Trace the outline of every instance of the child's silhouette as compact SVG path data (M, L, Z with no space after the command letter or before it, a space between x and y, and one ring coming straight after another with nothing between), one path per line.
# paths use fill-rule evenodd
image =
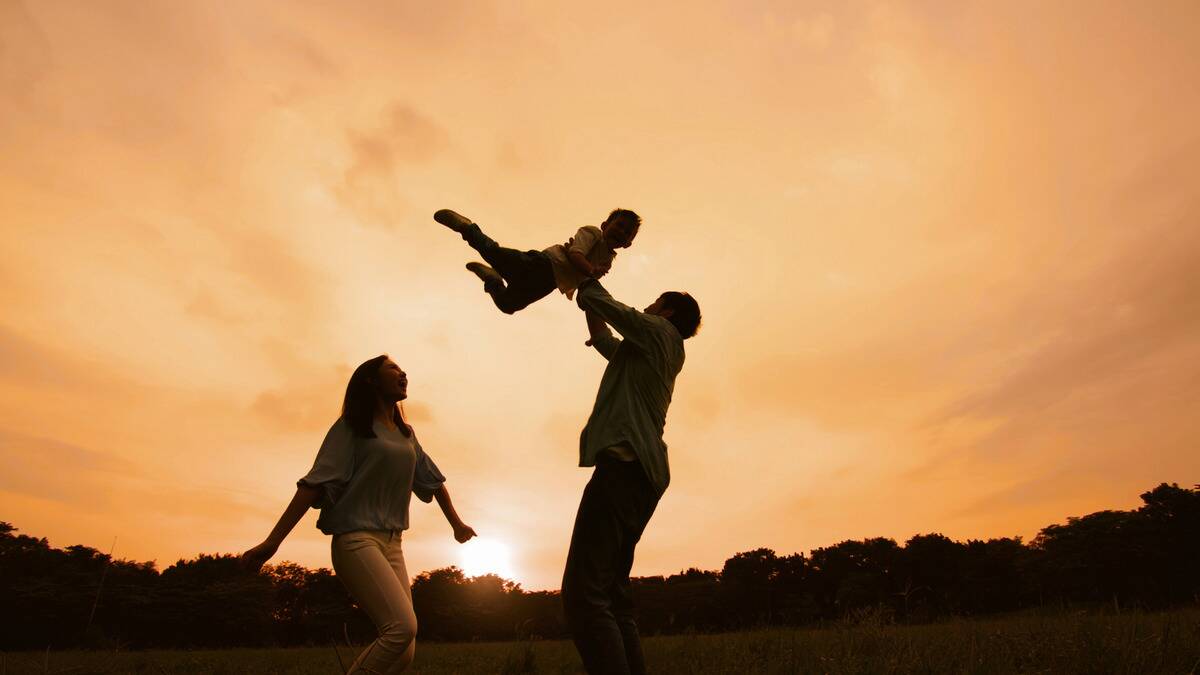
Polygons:
M503 313L512 314L543 298L557 288L570 299L584 279L601 277L609 271L617 249L630 246L640 227L641 219L635 212L624 209L615 209L600 226L583 226L566 243L553 245L541 251L523 251L502 247L489 237L471 220L451 210L443 209L433 214L436 221L461 234L465 241L477 251L488 264L472 262L465 266L484 282L484 289Z

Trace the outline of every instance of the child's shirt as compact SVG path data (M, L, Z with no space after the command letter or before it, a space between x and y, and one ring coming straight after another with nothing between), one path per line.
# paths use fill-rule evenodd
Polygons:
M551 260L557 289L571 299L579 285L586 277L576 269L567 256L569 250L579 251L594 266L611 266L617 252L604 240L601 228L594 226L584 226L565 244L557 244L542 251Z

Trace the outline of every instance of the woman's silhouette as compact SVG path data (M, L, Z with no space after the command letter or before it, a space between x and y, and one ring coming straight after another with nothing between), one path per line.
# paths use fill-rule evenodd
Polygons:
M332 563L336 574L360 607L369 615L379 630L379 637L358 656L349 673L392 673L402 671L412 662L417 626L411 599L411 590L401 547L401 532L407 528L411 494L427 502L435 498L453 529L456 541L466 543L476 532L460 520L452 504L443 475L421 447L411 427L405 421L399 403L407 397L407 374L385 354L362 363L349 379L341 416L328 432L310 472L298 481L296 493L267 539L242 555L245 564L256 571L273 556L282 542L311 506L322 509L317 525L324 533L332 535Z

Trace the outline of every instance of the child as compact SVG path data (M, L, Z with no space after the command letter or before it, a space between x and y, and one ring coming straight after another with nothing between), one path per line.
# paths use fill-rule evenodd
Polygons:
M465 241L478 252L489 265L472 261L465 266L484 282L484 289L503 313L512 314L543 298L556 288L570 299L582 280L601 277L609 271L617 249L630 246L640 227L641 219L635 212L624 209L615 209L600 226L583 226L566 244L557 244L540 251L533 250L525 252L503 247L483 233L477 224L454 211L443 209L433 214L436 221L461 234Z

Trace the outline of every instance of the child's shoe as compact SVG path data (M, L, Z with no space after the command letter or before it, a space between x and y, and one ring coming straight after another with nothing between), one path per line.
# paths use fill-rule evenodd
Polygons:
M491 267L482 263L476 262L471 262L466 264L466 268L480 278L484 283L485 289L489 292L496 289L502 289L504 285L503 277L497 271Z
M461 233L469 226L473 224L471 220L449 209L442 209L435 212L434 219L455 232Z

